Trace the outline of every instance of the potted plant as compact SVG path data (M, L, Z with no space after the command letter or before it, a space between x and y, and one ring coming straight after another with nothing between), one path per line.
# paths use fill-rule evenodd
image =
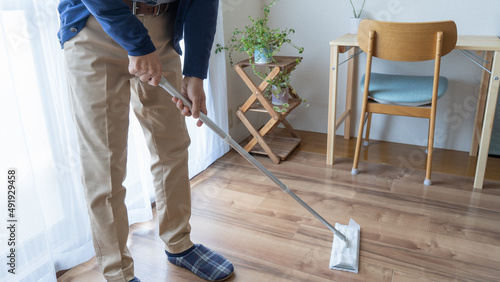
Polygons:
M352 0L349 0L352 8L353 10L353 17L350 18L350 33L353 34L357 34L360 22L362 21L361 15L363 11L366 0L363 0L362 6L361 7L359 11L357 12Z
M290 98L289 93L290 73L285 71L282 71L274 78L270 84L271 84L271 100L273 105L283 105L288 104L289 96Z
M282 30L277 28L272 30L268 25L268 17L272 6L273 6L280 0L274 0L268 5L263 5L264 16L255 19L249 16L251 23L241 30L237 28L234 30L229 42L225 47L220 44L216 45L215 54L224 51L222 50L228 51L228 53L231 65L233 64L232 56L232 52L243 52L247 53L251 63L265 64L273 61L272 57L279 52L283 44L287 43L302 53L304 49L293 44L288 35L295 33L294 29L287 28Z
M249 17L251 23L242 29L235 29L228 43L224 46L220 44L216 45L215 53L227 51L231 66L233 63L232 52L245 52L248 56L253 72L262 79L267 78L269 67L264 71L258 71L257 66L265 66L269 63L276 62L273 58L280 50L284 44L288 44L297 50L299 54L303 53L304 48L296 46L288 36L296 31L290 28L280 29L279 28L273 29L268 26L268 19L271 8L280 0L274 0L269 3L271 4L263 6L264 16L255 19L250 16ZM286 89L285 91L289 88L290 72L281 72L272 80L268 81L270 85L263 94L272 99L273 87L276 94L275 97L282 96L288 97L288 95L280 94L282 89ZM274 107L274 110L285 113L288 106L288 103L281 103L279 107ZM297 59L297 65L301 60Z
M290 90L290 72L285 71L281 71L275 78L269 81L269 86L264 90L263 94L266 98L270 100L274 110L277 112L286 112L289 106Z

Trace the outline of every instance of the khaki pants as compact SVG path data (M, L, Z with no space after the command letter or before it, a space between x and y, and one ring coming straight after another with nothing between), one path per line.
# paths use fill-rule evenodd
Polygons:
M84 29L73 38L65 43L64 48L72 105L79 141L83 171L83 181L90 219L96 258L106 279L110 281L128 281L134 278L133 261L130 253L126 245L129 227L126 207L124 201L126 190L122 183L126 174L127 140L130 104L142 127L151 155L151 170L154 178L157 212L160 236L165 243L165 250L174 253L182 252L192 246L189 223L191 204L187 162L188 158L187 151L190 141L185 124L184 118L171 100L171 96L160 87L154 87L142 82L128 72L128 59L127 52L105 33L95 18L91 16ZM158 16L138 16L148 30L163 64L163 76L179 89L182 81L180 58L173 48L173 11L168 11Z

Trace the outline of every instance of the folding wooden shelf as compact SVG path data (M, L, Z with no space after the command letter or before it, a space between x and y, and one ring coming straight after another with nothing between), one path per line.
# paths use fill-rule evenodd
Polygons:
M301 139L286 119L286 118L297 106L301 104L301 100L293 88L289 86L290 99L288 103L289 105L286 112L280 113L274 110L271 101L265 97L263 93L269 85L269 81L276 77L282 71L291 72L302 58L300 57L276 56L274 58L275 62L260 65L257 67L266 67L270 69L268 76L257 87L244 70L245 67L251 66L249 59L239 62L235 67L236 71L246 84L252 93L245 103L239 109L237 114L252 135L253 137L244 148L247 152L268 155L273 162L277 164L284 160L299 146ZM245 115L248 112L259 112L269 114L271 118L265 125L258 130L253 126ZM279 124L283 124L290 136L284 136L271 133Z

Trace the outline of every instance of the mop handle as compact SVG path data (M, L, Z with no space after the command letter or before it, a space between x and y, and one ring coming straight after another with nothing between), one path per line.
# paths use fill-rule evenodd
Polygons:
M201 111L199 119L204 123L214 132L234 149L261 172L279 186L282 191L288 194L298 202L336 235L345 242L346 240L346 236L336 229L313 209L294 193L283 183L276 177L254 158L215 123L203 113ZM175 87L173 87L162 75L161 81L159 85L171 95L182 100L184 105L191 109L191 103L185 96L181 95Z

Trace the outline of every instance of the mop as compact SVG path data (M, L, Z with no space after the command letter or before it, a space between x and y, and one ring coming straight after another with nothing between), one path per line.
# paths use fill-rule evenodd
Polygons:
M225 132L203 113L200 112L200 120L204 123L214 132L261 172L281 188L281 190L289 195L294 199L328 228L334 233L331 257L330 260L330 269L340 270L358 273L359 265L360 226L351 218L348 225L342 225L338 223L334 227L322 217L313 209L294 193L284 184L261 164L236 142ZM185 97L179 93L177 89L172 86L163 76L159 85L168 92L172 96L182 100L183 104L191 110L191 102Z

